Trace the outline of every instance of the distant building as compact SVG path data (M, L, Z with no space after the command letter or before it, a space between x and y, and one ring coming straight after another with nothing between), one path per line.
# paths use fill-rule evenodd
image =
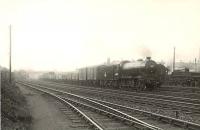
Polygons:
M179 61L181 62L176 62L175 65L175 70L179 69L188 68L190 68L188 69L192 72L200 72L200 63L196 63L196 66L195 63L189 62L185 62Z

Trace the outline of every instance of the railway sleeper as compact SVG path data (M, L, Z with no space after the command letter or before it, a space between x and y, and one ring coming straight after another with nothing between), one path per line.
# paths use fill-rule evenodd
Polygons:
M131 122L127 124L132 124L133 123L135 128L136 127L139 129L145 129L143 130L150 129L148 127L144 126L143 125L143 124L133 121L129 120L131 119L126 119L126 117L122 117L118 115L116 115L113 113L107 112L109 111L101 110L103 113L106 113L104 114L111 118L113 118L114 117L119 119L123 122ZM91 106L84 104L80 103L82 107L82 105L85 105L89 107L87 108L92 108L90 109L94 111L94 109L98 109ZM75 102L71 100L71 101L68 102ZM138 125L135 125L136 124Z

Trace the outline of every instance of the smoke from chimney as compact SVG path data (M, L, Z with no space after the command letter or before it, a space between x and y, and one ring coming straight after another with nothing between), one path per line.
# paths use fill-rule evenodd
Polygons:
M143 57L143 58L150 57L152 56L152 52L151 51L148 47L143 46L138 49L139 55Z

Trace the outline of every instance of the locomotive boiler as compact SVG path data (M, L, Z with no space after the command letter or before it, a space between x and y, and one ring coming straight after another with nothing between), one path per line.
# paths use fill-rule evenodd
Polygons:
M120 83L121 86L125 86L134 87L134 88L143 90L144 89L152 89L160 86L164 80L165 77L167 73L167 69L163 66L164 65L158 64L149 57L147 57L146 60L140 60L132 62L125 61L125 62L120 63L119 75Z

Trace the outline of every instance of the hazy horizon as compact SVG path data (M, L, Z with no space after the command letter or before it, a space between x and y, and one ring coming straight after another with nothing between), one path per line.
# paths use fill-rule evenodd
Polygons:
M31 1L20 0L16 1L12 0L2 0L0 3L0 15L2 19L0 22L0 65L8 68L9 54L9 25L12 24L12 44L13 70L25 69L32 70L47 70L68 71L87 66L100 64L106 61L108 57L112 60L136 60L147 56L151 56L153 60L159 61L163 60L168 64L172 63L173 51L173 47L176 47L176 61L194 62L195 58L199 59L200 37L200 1L196 0L184 0L186 1L175 0L161 1L157 0L149 1L143 0L139 1L133 0L103 0L99 1L89 0L40 0L29 0Z

